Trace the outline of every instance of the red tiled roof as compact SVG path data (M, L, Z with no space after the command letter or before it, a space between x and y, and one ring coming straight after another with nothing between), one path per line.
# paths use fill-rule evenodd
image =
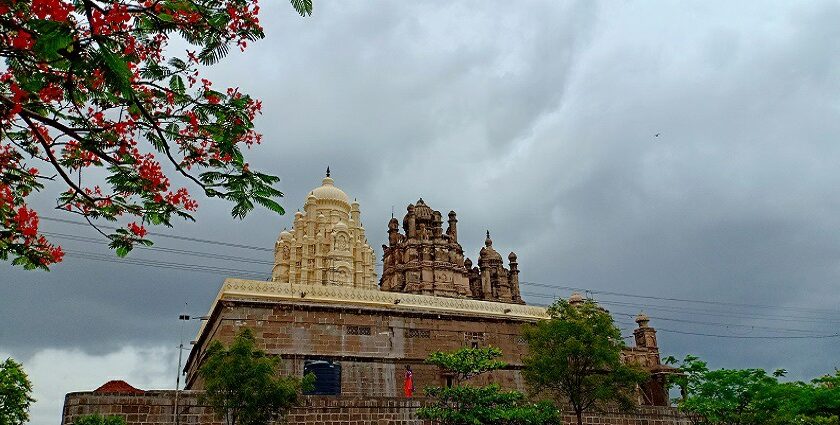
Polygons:
M93 391L96 393L122 393L141 394L145 392L130 385L122 380L111 380Z

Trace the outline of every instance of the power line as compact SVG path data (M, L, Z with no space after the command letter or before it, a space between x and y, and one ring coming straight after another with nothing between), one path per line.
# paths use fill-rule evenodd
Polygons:
M69 256L98 261L118 262L135 265L229 275L233 273L265 279L266 273L249 270L233 269L223 267L161 262L141 259L118 259L108 256L97 256L91 253L73 252ZM684 307L669 307L638 303L632 303L608 300L599 300L599 304L639 307L645 307L653 310L748 319L820 323L840 321L822 318L797 316L773 316L750 314L735 314L728 312L713 311ZM689 302L713 305L734 306L753 308L773 308L814 312L829 310L749 304L650 296L598 290L588 290L584 288L535 282L523 281L523 284L545 288L586 291L588 293L605 295L677 302ZM149 247L137 246L138 249L194 256L199 257L274 266L273 262L208 252L192 251L161 247ZM656 317L657 320L663 320L704 325L748 327L784 331L810 332L811 331L764 327L756 325L731 324ZM149 234L194 242L271 251L271 249L217 241L153 233ZM82 242L106 244L108 243L99 239L69 234L43 232L46 234ZM83 226L89 224L48 217L43 219ZM556 299L556 297L547 294L523 293L525 295ZM108 228L117 229L113 226L100 226Z
M226 268L213 266L168 262L135 258L131 259L119 259L105 255L72 251L67 251L68 256L82 259L134 265L145 267L150 267L188 271L230 276L232 272L246 276L266 278L266 275L256 271ZM671 333L711 337L741 339L805 339L814 338L819 339L840 337L840 334L820 335L768 336L755 336L723 335L684 331L661 328L657 328L657 331ZM811 331L767 327L768 330L783 331L792 331L813 332ZM615 312L614 314L630 317L634 317L632 314ZM679 321L674 319L657 317L656 320L670 320ZM301 282L314 283L309 280L301 280ZM540 294L526 294L530 295L542 295ZM686 320L682 322L693 323ZM728 325L721 323L717 325ZM334 284L339 283L330 281Z
M241 262L273 266L275 263L272 261L258 260L251 258L212 253L208 252L195 251L153 246L147 246L137 245L134 249L172 253L207 258ZM104 245L108 245L108 242L100 238L96 238L73 235L51 232L40 232L45 235L74 241Z
M808 333L813 334L814 330L787 328L773 327L757 325L729 323L697 321L682 319L677 319L658 316L653 316L647 315L650 319L681 323L696 324L700 325L726 327L736 327L752 329L757 329L788 332ZM626 312L611 311L611 313L625 316L632 319L636 317L634 314Z
M751 313L727 312L696 309L655 305L649 304L633 303L610 300L599 300L600 304L608 305L638 307L655 310L684 314L694 314L710 316L749 319L768 320L786 322L815 323L840 323L840 320L828 318L775 315L764 315Z
M834 314L840 314L840 311L836 310L801 307L775 306L770 305L738 303L706 300L696 300L680 298L651 296L600 290L595 290L577 287L526 281L523 281L519 283L548 288L581 291L587 291L593 294L610 295L637 298L667 301L680 302L697 303L701 304L757 308L782 309L789 310L818 312Z
M683 331L667 329L657 328L657 331L679 334L720 338L743 339L817 339L836 338L840 337L840 334L839 334L804 336L747 336L727 335L713 334L694 332Z
M803 307L777 306L761 304L736 303L730 302L681 298L652 296L618 292L555 284L527 281L523 281L519 283L533 286L554 289L559 289L577 291L584 291L594 294L607 295L665 301L680 302L737 307L760 308L834 314L840 314L840 311L836 310ZM152 232L148 232L149 235L180 240L238 248L269 252L273 252L274 248L269 248L225 242L221 241L196 238ZM46 220L88 227L88 223L52 217L41 217ZM115 226L96 224L100 227L114 230L119 228ZM378 266L382 263L374 263ZM170 250L171 248L164 248Z
M274 248L269 248L239 244L215 240L202 239L175 235L152 232L147 232L148 235L200 243L237 248L254 250L274 253ZM53 234L59 237L86 239L78 241L87 242L96 242L101 240L84 236L47 232L40 232L44 234ZM41 217L41 219L87 227L91 226L87 223L50 217ZM182 253L186 255L191 255L192 251L179 250L172 248L138 246L137 248L156 250L164 250L175 253ZM257 264L263 264L274 265L274 262L262 261L250 259L243 257L229 256L232 260L234 259ZM108 225L103 225L97 224L98 227L114 230L119 229L119 227ZM381 267L384 263L376 262L374 266ZM218 254L206 253L207 255L218 256Z
M647 317L658 320L671 321L693 324L721 326L728 327L740 327L751 328L783 332L793 332L808 333L811 335L796 335L790 336L786 335L764 336L740 335L724 335L704 333L695 333L664 328L656 327L657 332L673 333L724 338L761 339L801 339L816 338L818 339L840 337L840 334L831 334L827 335L821 334L815 334L815 330L780 328L755 325L732 324L713 322L704 322L652 316ZM636 315L630 313L611 311L610 313L618 316L622 316L630 319L629 324ZM523 293L523 295L542 295L540 294L531 294Z
M261 251L274 252L273 248L269 248L238 244L220 241L196 238L152 232L148 232L147 234L152 236L161 237L194 242L224 246L236 248L247 249ZM51 221L81 226L89 227L89 223L84 223L71 220L49 217L41 217L41 219ZM101 224L95 224L98 227L114 230L118 229L119 227Z
M684 314L694 314L708 316L778 321L787 322L818 323L832 322L830 323L840 323L840 320L828 318L797 316L746 313L717 311L678 306L663 306L659 305L634 302L628 302L600 299L597 302L602 305L613 306L624 306ZM538 297L556 299L556 296L545 294L530 293L529 295Z
M659 316L655 316L647 315L651 319L701 325L728 327L739 327L753 329L760 329L787 332L795 332L814 333L815 330L798 329L775 327L756 325L733 323L712 322L683 319L677 319ZM631 322L636 316L635 314L621 311L611 310L612 314L629 318ZM540 297L545 296L542 294L537 294L525 292L522 292L523 295ZM599 301L596 301L600 304L603 304Z
M68 250L65 254L71 257L104 262L119 263L142 266L169 269L173 269L231 276L232 275L240 275L260 278L263 279L267 278L268 274L249 270L245 270L205 265L199 265L151 260L135 258L123 258L121 259L105 255Z

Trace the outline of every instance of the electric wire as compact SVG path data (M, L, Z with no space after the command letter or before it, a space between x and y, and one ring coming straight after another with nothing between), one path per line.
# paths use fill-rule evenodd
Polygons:
M677 319L660 316L655 316L647 315L651 319L699 325L727 327L738 327L750 329L758 329L774 331L806 333L815 334L816 330L786 328L747 324L714 322L702 321L683 319ZM611 314L630 319L627 323L633 323L636 314L624 311L609 310ZM539 297L543 294L538 294L522 292L522 295ZM599 301L595 301L599 304L603 304Z
M559 289L575 291L582 291L595 294L646 299L663 301L693 303L734 307L743 307L819 313L840 314L840 311L836 310L803 307L783 306L778 306L759 304L738 303L719 301L643 295L586 288L566 285L553 284L530 281L520 281L521 284L552 289ZM149 235L201 243L271 252L275 251L271 248L231 243L222 241L203 239L174 235L152 232L148 232ZM46 220L89 227L89 223L51 217L41 217ZM118 229L114 226L97 224L96 226L111 229ZM264 262L260 261L259 264L266 264L273 265L273 262ZM381 266L382 262L377 262L375 266ZM170 248L164 248L172 252L176 252ZM243 258L237 257L229 256L233 258Z
M152 246L146 246L138 245L133 248L148 251L154 251L179 254L212 259L234 261L247 263L274 266L274 261L260 260L251 258L212 253L208 252L186 250L171 248ZM110 243L100 238L87 237L51 232L40 232L44 235L58 237L58 238L80 242L91 243L102 245L107 245Z
M765 313L744 313L729 311L724 311L703 309L681 306L665 306L654 304L635 302L629 302L617 301L609 299L599 298L598 303L604 305L625 306L684 314L688 313L693 314L721 317L768 320L787 322L818 323L823 323L827 322L836 323L840 323L840 320L836 319L822 317L804 316L776 315ZM546 298L557 299L555 295L531 293L532 296Z
M262 251L273 252L273 248L260 247L248 245L238 244L220 241L196 238L183 236L160 233L151 231L146 234L154 236L189 241L193 242L225 246L229 247ZM51 217L41 217L42 220L58 222L80 226L90 227L90 224L76 221ZM102 224L96 224L96 227L99 227L114 230L118 229L120 227Z
M229 276L235 275L262 279L266 279L268 274L264 272L206 265L191 264L134 258L116 258L112 256L71 250L67 252L68 256L87 260L112 262L141 266L197 272ZM800 311L819 312L827 312L831 310L796 307L774 306L664 297L647 296L609 291L593 290L578 287L527 281L523 281L522 284L544 288L583 291L592 294L676 302L697 303L710 305L733 306L752 308L774 308ZM746 319L792 321L817 323L836 322L832 319L796 316L773 316L750 314L736 314L692 308L674 307L599 299L598 304L648 308L661 311L740 318ZM137 246L138 249L257 264L273 266L274 262L207 252L193 251L162 247L149 247ZM785 332L815 332L810 330L715 322L707 322L656 316L651 316L652 319L682 323L729 327L742 327L752 329L762 329ZM152 235L208 244L265 251L274 251L267 248L202 239L155 233L148 233ZM108 243L95 238L69 234L42 232L57 237L80 242L106 244ZM48 220L83 226L90 226L86 223L48 217L42 217ZM522 292L527 296L557 299L554 295ZM715 336L724 338L748 337L736 335L721 335L697 333L701 336ZM830 338L835 335L796 335L796 337ZM658 329L665 332L693 334L685 331ZM614 312L614 314L632 318L634 315L624 312ZM752 338L774 338L776 337L750 336ZM99 226L116 229L113 226ZM777 336L782 339L788 336Z
M215 274L233 276L243 276L256 277L262 280L267 278L268 274L264 272L258 272L247 270L207 265L199 265L134 258L125 258L119 259L106 255L70 250L66 250L65 254L70 257L104 262L119 263L149 267L201 272Z
M674 330L662 328L657 328L657 331L679 334L697 336L738 339L817 339L840 338L840 334L821 335L801 336L751 336L747 335L743 336L733 335L728 335L712 334L696 332Z
M807 311L836 314L840 314L840 311L836 310L801 307L775 306L770 305L738 303L706 300L696 300L680 298L651 296L600 290L596 290L577 287L549 284L537 282L523 281L522 283L534 286L555 289L561 289L577 291L585 291L594 294L609 295L666 301L679 302L695 303L713 305L719 305L733 307L743 307L773 309L779 309L801 311Z
M118 262L141 266L199 272L221 275L230 275L233 273L239 273L243 275L265 277L256 272L235 269L221 268L203 265L192 265L180 263L174 263L134 259L127 260L127 259L116 260L105 256L87 253L81 253L73 251L69 251L67 255L78 258L91 260L102 261ZM664 328L656 328L660 332L711 337L745 339L806 339L811 338L820 339L840 337L840 334L821 335L767 336L739 335L725 335L683 331ZM620 314L626 317L633 317L629 314ZM778 331L784 329L772 328L768 329Z

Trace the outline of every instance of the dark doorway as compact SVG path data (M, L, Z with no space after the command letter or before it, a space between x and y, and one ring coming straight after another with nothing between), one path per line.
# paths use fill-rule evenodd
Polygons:
M317 395L339 395L341 392L341 365L330 361L322 360L306 360L304 363L304 375L311 373L315 375L315 384L313 390L306 392L306 394Z

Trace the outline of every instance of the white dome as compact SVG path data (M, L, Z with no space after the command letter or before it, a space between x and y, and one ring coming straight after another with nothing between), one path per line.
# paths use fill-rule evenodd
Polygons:
M350 208L350 203L348 195L343 191L335 186L334 185L334 180L329 177L325 177L322 182L322 186L316 188L312 191L312 195L314 195L318 202L323 201L336 201Z

